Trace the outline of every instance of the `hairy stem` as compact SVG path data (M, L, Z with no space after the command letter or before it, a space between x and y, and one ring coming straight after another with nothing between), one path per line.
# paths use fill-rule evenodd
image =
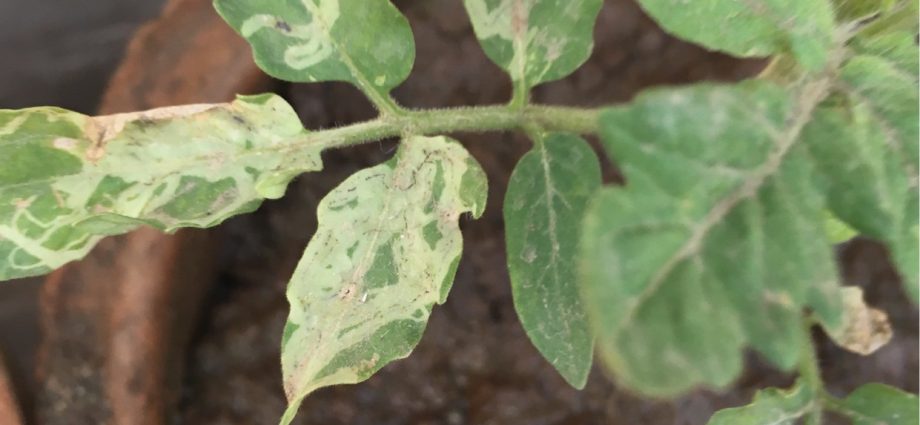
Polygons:
M800 378L809 388L816 398L813 408L806 414L804 423L807 425L820 425L822 421L822 409L821 396L825 393L823 381L820 374L820 368L816 351L815 345L811 337L810 327L812 322L808 319L805 319L802 328L805 338L805 343L802 350L799 366L799 374Z
M314 131L307 134L296 143L321 145L323 149L342 147L377 141L389 137L408 135L424 135L465 132L503 131L537 127L549 132L560 131L581 134L596 134L598 130L597 118L600 111L595 109L584 109L531 105L516 110L507 106L493 106L422 110L408 110L398 115L383 115L376 119L331 129Z

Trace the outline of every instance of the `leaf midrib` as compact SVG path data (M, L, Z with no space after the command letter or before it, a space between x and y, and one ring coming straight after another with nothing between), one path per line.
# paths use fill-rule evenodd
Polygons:
M353 272L348 282L344 282L347 286L355 284L354 292L361 288L359 280L364 276L358 276L358 272L363 269L366 273L367 269L364 265L372 262L377 250L377 244L380 236L383 232L382 228L386 217L388 217L392 203L396 177L405 165L397 155L396 165L387 178L388 183L384 196L384 204L377 218L376 223L371 231L373 233L367 249L361 259L353 265ZM295 397L300 399L321 386L313 381L321 367L315 367L315 360L318 356L312 355L300 365L300 374L306 375L306 379L301 381L303 386L296 392ZM328 334L337 334L341 327L343 318L353 311L342 309L330 327L323 327L317 338L317 347L324 347L323 341ZM343 301L338 293L335 296L338 301Z
M826 72L810 82L805 82L797 93L801 93L787 115L795 118L774 141L774 149L768 156L761 166L754 170L744 182L713 207L693 229L689 238L663 265L639 294L631 300L622 319L617 325L614 333L618 335L622 334L638 313L640 309L651 297L655 295L671 273L681 262L698 254L710 230L719 223L741 202L755 195L768 179L778 171L791 148L797 144L801 131L810 120L815 109L830 93L832 84L832 76ZM829 69L836 69L839 62L838 58Z
M385 99L386 95L379 92L370 82L366 77L363 72L358 69L353 59L336 39L332 34L332 29L326 21L324 16L320 12L318 6L310 0L300 0L305 8L309 10L312 16L327 37L328 41L333 45L340 58L349 70L364 93L371 97L377 107L383 109L390 103Z

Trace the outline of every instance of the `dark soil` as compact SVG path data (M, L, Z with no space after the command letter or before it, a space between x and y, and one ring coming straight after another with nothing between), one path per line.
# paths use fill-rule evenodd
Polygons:
M446 305L435 309L422 342L409 359L392 363L366 383L322 389L305 400L296 424L529 424L703 424L716 409L746 403L758 387L790 384L792 377L770 368L752 354L747 372L725 392L697 391L673 401L644 400L618 388L597 369L583 392L570 389L529 343L513 311L506 268L500 206L510 172L529 142L511 134L471 135L457 135L487 171L490 183L489 206L481 220L463 222L466 248L452 293ZM286 282L316 226L315 207L324 194L356 170L379 163L392 154L393 143L378 143L325 154L326 171L305 175L292 185L284 199L266 204L257 213L232 220L220 229L224 239L222 281L189 362L189 372L177 424L259 424L275 422L286 405L281 389L278 346L287 311L284 293ZM569 78L537 88L534 98L538 102L586 106L624 102L648 86L685 83L701 80L736 80L755 74L763 64L758 61L740 61L700 49L664 34L630 1L607 1L595 31L596 47L590 62ZM394 93L400 102L415 108L501 103L507 99L510 88L507 78L481 53L459 0L428 0L397 2L413 25L418 53L412 77ZM917 312L905 300L879 246L859 241L842 248L851 282L869 287L869 300L893 313L897 340L868 359L848 354L822 341L821 355L831 390L841 393L873 379L917 391ZM291 85L285 93L309 128L329 127L372 117L374 111L359 93L345 84ZM615 170L607 169L609 179L615 179Z

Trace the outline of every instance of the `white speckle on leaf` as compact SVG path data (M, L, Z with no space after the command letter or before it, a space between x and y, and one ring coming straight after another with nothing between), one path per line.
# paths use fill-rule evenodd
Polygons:
M536 258L537 257L536 250L533 246L527 246L522 253L521 257L524 261L528 263L532 263Z
M71 150L77 146L77 140L71 138L61 137L58 138L54 139L52 143L55 148L66 150Z

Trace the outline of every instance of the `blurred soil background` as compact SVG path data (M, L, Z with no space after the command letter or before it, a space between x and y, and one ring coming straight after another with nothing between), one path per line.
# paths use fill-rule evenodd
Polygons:
M285 405L280 379L279 349L281 330L288 311L283 289L316 225L315 206L324 195L353 172L386 160L395 146L389 141L324 153L325 171L298 177L283 199L265 203L256 213L237 217L214 229L166 237L143 231L103 242L90 259L47 278L27 279L0 285L0 350L26 424L275 424ZM716 409L747 403L757 388L789 385L793 379L750 354L746 372L725 391L700 390L671 401L647 400L618 388L597 367L583 392L569 388L529 343L513 311L506 268L500 206L510 171L530 144L523 138L510 134L456 135L482 164L489 177L489 205L481 220L463 219L465 250L448 304L435 309L422 342L409 359L392 363L364 384L321 389L305 401L295 424L453 424L499 425L632 424L668 425L703 424ZM301 85L271 81L253 71L245 45L214 21L206 0L173 0L157 25L147 26L124 53L138 26L161 15L162 3L154 0L30 1L3 0L0 9L0 109L53 104L88 113L142 109L172 103L228 100L232 93L274 90L289 99L308 128L327 128L373 117L373 109L356 89L341 83ZM732 59L677 40L663 33L631 0L607 0L595 29L596 50L588 63L569 78L536 88L536 102L590 107L625 102L645 88L701 81L735 81L757 74L764 62ZM496 104L508 99L510 81L482 54L459 0L403 0L395 3L408 16L416 37L417 57L413 74L393 95L412 108ZM857 240L838 247L846 282L864 287L870 304L888 311L895 328L895 340L868 358L838 350L817 332L824 376L832 393L842 395L864 382L881 381L916 393L918 387L918 313L903 294L883 248L869 241ZM0 425L21 423L12 415L4 415L4 387L0 378ZM603 163L609 183L620 181L614 164Z

